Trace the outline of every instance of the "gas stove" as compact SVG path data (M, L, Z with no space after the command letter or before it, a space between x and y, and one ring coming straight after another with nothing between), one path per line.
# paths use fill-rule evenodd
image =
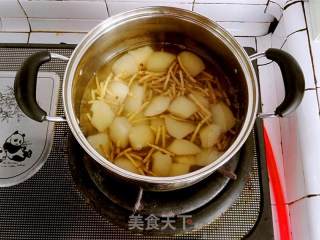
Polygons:
M237 179L231 179L221 170L199 183L185 189L168 192L145 192L136 187L118 182L110 177L87 156L71 135L65 123L57 123L55 127L52 149L47 162L41 170L33 177L21 184L13 187L0 189L0 237L29 239L42 238L67 238L86 239L91 238L128 239L237 239L246 237L253 239L273 239L273 232L270 197L266 164L262 125L261 121L257 120L254 130L241 150L226 168L230 171L235 173ZM0 65L0 71L16 71L26 57L37 51L45 49L70 57L74 46L64 45L43 45L13 46L0 47L0 59L10 58L10 64ZM62 81L66 63L55 60L41 67L42 72L56 73ZM57 115L63 115L60 89L57 110ZM246 48L250 55L255 52L252 48ZM149 227L152 219L154 227Z

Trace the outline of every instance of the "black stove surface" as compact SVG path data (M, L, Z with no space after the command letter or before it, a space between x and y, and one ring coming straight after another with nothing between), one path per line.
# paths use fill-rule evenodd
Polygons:
M175 218L174 230L167 229L163 234L181 233L181 226L185 225L187 231L201 227L201 229L180 235L168 236L160 236L156 229L148 231L152 236L138 234L115 226L114 224L127 228L136 202L137 189L131 189L125 186L120 186L127 193L122 196L115 194L115 190L120 189L116 184L109 188L104 188L105 184L98 184L109 180L101 177L105 174L93 175L95 166L84 158L70 158L70 150L75 150L78 155L83 153L74 140L70 140L67 124L56 124L54 144L47 163L34 177L15 187L0 189L0 239L134 239L238 239L242 238L259 239L273 239L273 233L268 181L261 121L257 120L255 128L244 147L239 154L236 166L237 180L222 181L218 184L212 184L213 180L224 179L221 175L217 174L211 176L195 188L183 190L169 197L156 197L152 194L143 193L143 203L135 214L147 215L153 212L155 216L166 218L177 214L191 216L187 219ZM3 45L0 49L0 71L16 71L26 57L35 52L46 49L69 57L73 50L73 46L53 45ZM55 60L41 67L42 71L56 72L62 80L66 63ZM57 115L63 115L62 102L60 98L57 111ZM126 201L126 195L134 196L131 201ZM245 49L252 54L254 49ZM106 216L111 222L99 216ZM93 212L92 207L100 213ZM75 146L68 149L69 144ZM132 229L141 233L140 229Z

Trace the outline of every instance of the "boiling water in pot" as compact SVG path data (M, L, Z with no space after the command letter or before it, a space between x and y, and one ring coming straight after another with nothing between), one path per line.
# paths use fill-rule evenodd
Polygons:
M98 69L89 80L80 104L80 126L88 141L106 160L112 162L119 167L138 174L152 176L174 176L186 174L212 163L229 147L236 136L241 125L237 107L232 96L236 95L236 91L228 82L228 78L221 68L214 62L207 61L196 54L180 46L160 44L143 46L118 55Z

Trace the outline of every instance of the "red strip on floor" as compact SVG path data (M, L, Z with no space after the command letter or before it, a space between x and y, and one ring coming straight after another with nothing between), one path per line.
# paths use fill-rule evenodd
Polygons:
M290 232L289 214L286 206L285 197L283 187L281 183L279 174L275 158L268 134L264 127L264 133L265 149L269 179L273 190L273 195L275 200L277 216L278 217L279 227L280 240L291 240L292 238Z

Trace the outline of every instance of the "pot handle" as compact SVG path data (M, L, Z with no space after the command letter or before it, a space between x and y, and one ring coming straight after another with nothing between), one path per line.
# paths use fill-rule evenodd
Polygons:
M257 116L262 118L269 117L283 117L287 116L293 112L300 104L302 100L304 94L305 88L305 82L303 73L298 63L293 56L286 52L280 49L270 48L266 52L262 53L258 53L250 56L251 61L255 60L262 57L265 57L276 62L280 68L282 74L285 90L285 95L284 99L280 105L276 108L275 112L271 113L261 113Z
M57 122L61 122L66 121L65 118L56 116L48 116L46 112L38 104L36 98L36 93L37 77L40 66L45 63L50 61L53 58L55 58L68 61L70 59L64 56L46 51L42 51L34 54L28 57L23 63L20 69L17 73L15 78L14 87L14 91L16 100L22 112L32 119L39 122L48 121Z

